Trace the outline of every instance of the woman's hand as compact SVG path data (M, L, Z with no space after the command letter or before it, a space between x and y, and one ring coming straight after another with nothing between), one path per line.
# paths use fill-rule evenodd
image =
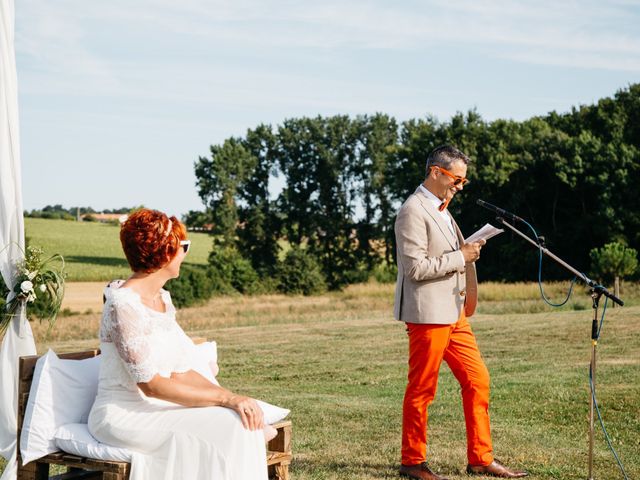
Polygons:
M249 397L238 395L233 395L229 400L227 406L238 413L245 428L251 430L256 430L264 428L264 415L261 409L255 400Z
M217 385L213 384L193 370L183 373L173 373L169 379L156 374L149 382L138 383L138 386L146 396L158 398L189 407L223 406L232 409L238 413L245 428L251 430L258 430L264 428L264 414L255 399L237 394Z

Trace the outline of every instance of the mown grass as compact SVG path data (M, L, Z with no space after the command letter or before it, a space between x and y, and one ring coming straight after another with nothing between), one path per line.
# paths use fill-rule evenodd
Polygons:
M77 222L73 221L25 218L25 232L31 245L36 245L43 248L48 255L58 253L64 257L68 281L106 281L116 278L122 278L129 275L130 271L122 250L119 239L119 226L95 222ZM190 233L189 238L193 241L186 263L206 264L213 240L209 235L202 233Z
M401 406L406 374L406 335L402 324L391 319L392 285L367 284L351 286L344 291L310 298L275 295L249 297L235 296L215 298L203 307L180 310L179 321L189 333L218 341L222 385L291 408L294 425L294 458L291 471L295 480L397 478L400 444ZM495 454L507 463L527 468L535 479L585 479L587 458L588 376L591 318L590 310L557 310L547 307L537 313L519 312L533 301L536 285L497 285L481 285L481 309L471 322L492 376L491 414ZM609 310L599 343L598 396L606 426L631 478L640 478L640 321L640 305ZM465 437L459 388L445 365L442 372L437 398L430 410L430 462L435 469L453 479L465 479ZM60 352L96 346L99 314L62 318L48 339L44 338L45 325L34 324L40 353L50 347ZM621 478L599 429L596 433L595 466L597 479Z

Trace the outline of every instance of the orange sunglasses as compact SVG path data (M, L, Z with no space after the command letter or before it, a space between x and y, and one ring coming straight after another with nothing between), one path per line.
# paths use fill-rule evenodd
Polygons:
M447 170L439 166L435 165L430 167L433 169L437 169L449 177L453 180L453 185L456 186L460 185L463 186L468 184L469 180L465 177L461 177L453 174Z

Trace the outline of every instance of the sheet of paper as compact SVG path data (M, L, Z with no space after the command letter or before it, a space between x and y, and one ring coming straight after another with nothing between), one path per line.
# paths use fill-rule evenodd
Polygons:
M499 229L488 223L482 227L466 239L465 238L465 243L470 243L477 242L481 240L487 240L503 232L503 229Z

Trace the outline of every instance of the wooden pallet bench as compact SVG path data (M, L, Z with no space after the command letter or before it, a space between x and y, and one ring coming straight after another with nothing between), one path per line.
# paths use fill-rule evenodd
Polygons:
M21 431L36 363L38 356L26 356L20 358L19 364L18 413L18 480L50 480L84 479L123 480L129 479L130 473L130 464L126 462L98 460L69 454L62 452L55 452L23 466L19 448ZM267 461L269 472L269 478L275 480L290 480L289 468L292 458L292 421L284 420L273 425L277 430L277 436L267 444ZM63 359L81 360L99 355L100 351L96 349L87 351L62 354L58 356ZM49 466L56 465L66 468L66 472L50 477Z

